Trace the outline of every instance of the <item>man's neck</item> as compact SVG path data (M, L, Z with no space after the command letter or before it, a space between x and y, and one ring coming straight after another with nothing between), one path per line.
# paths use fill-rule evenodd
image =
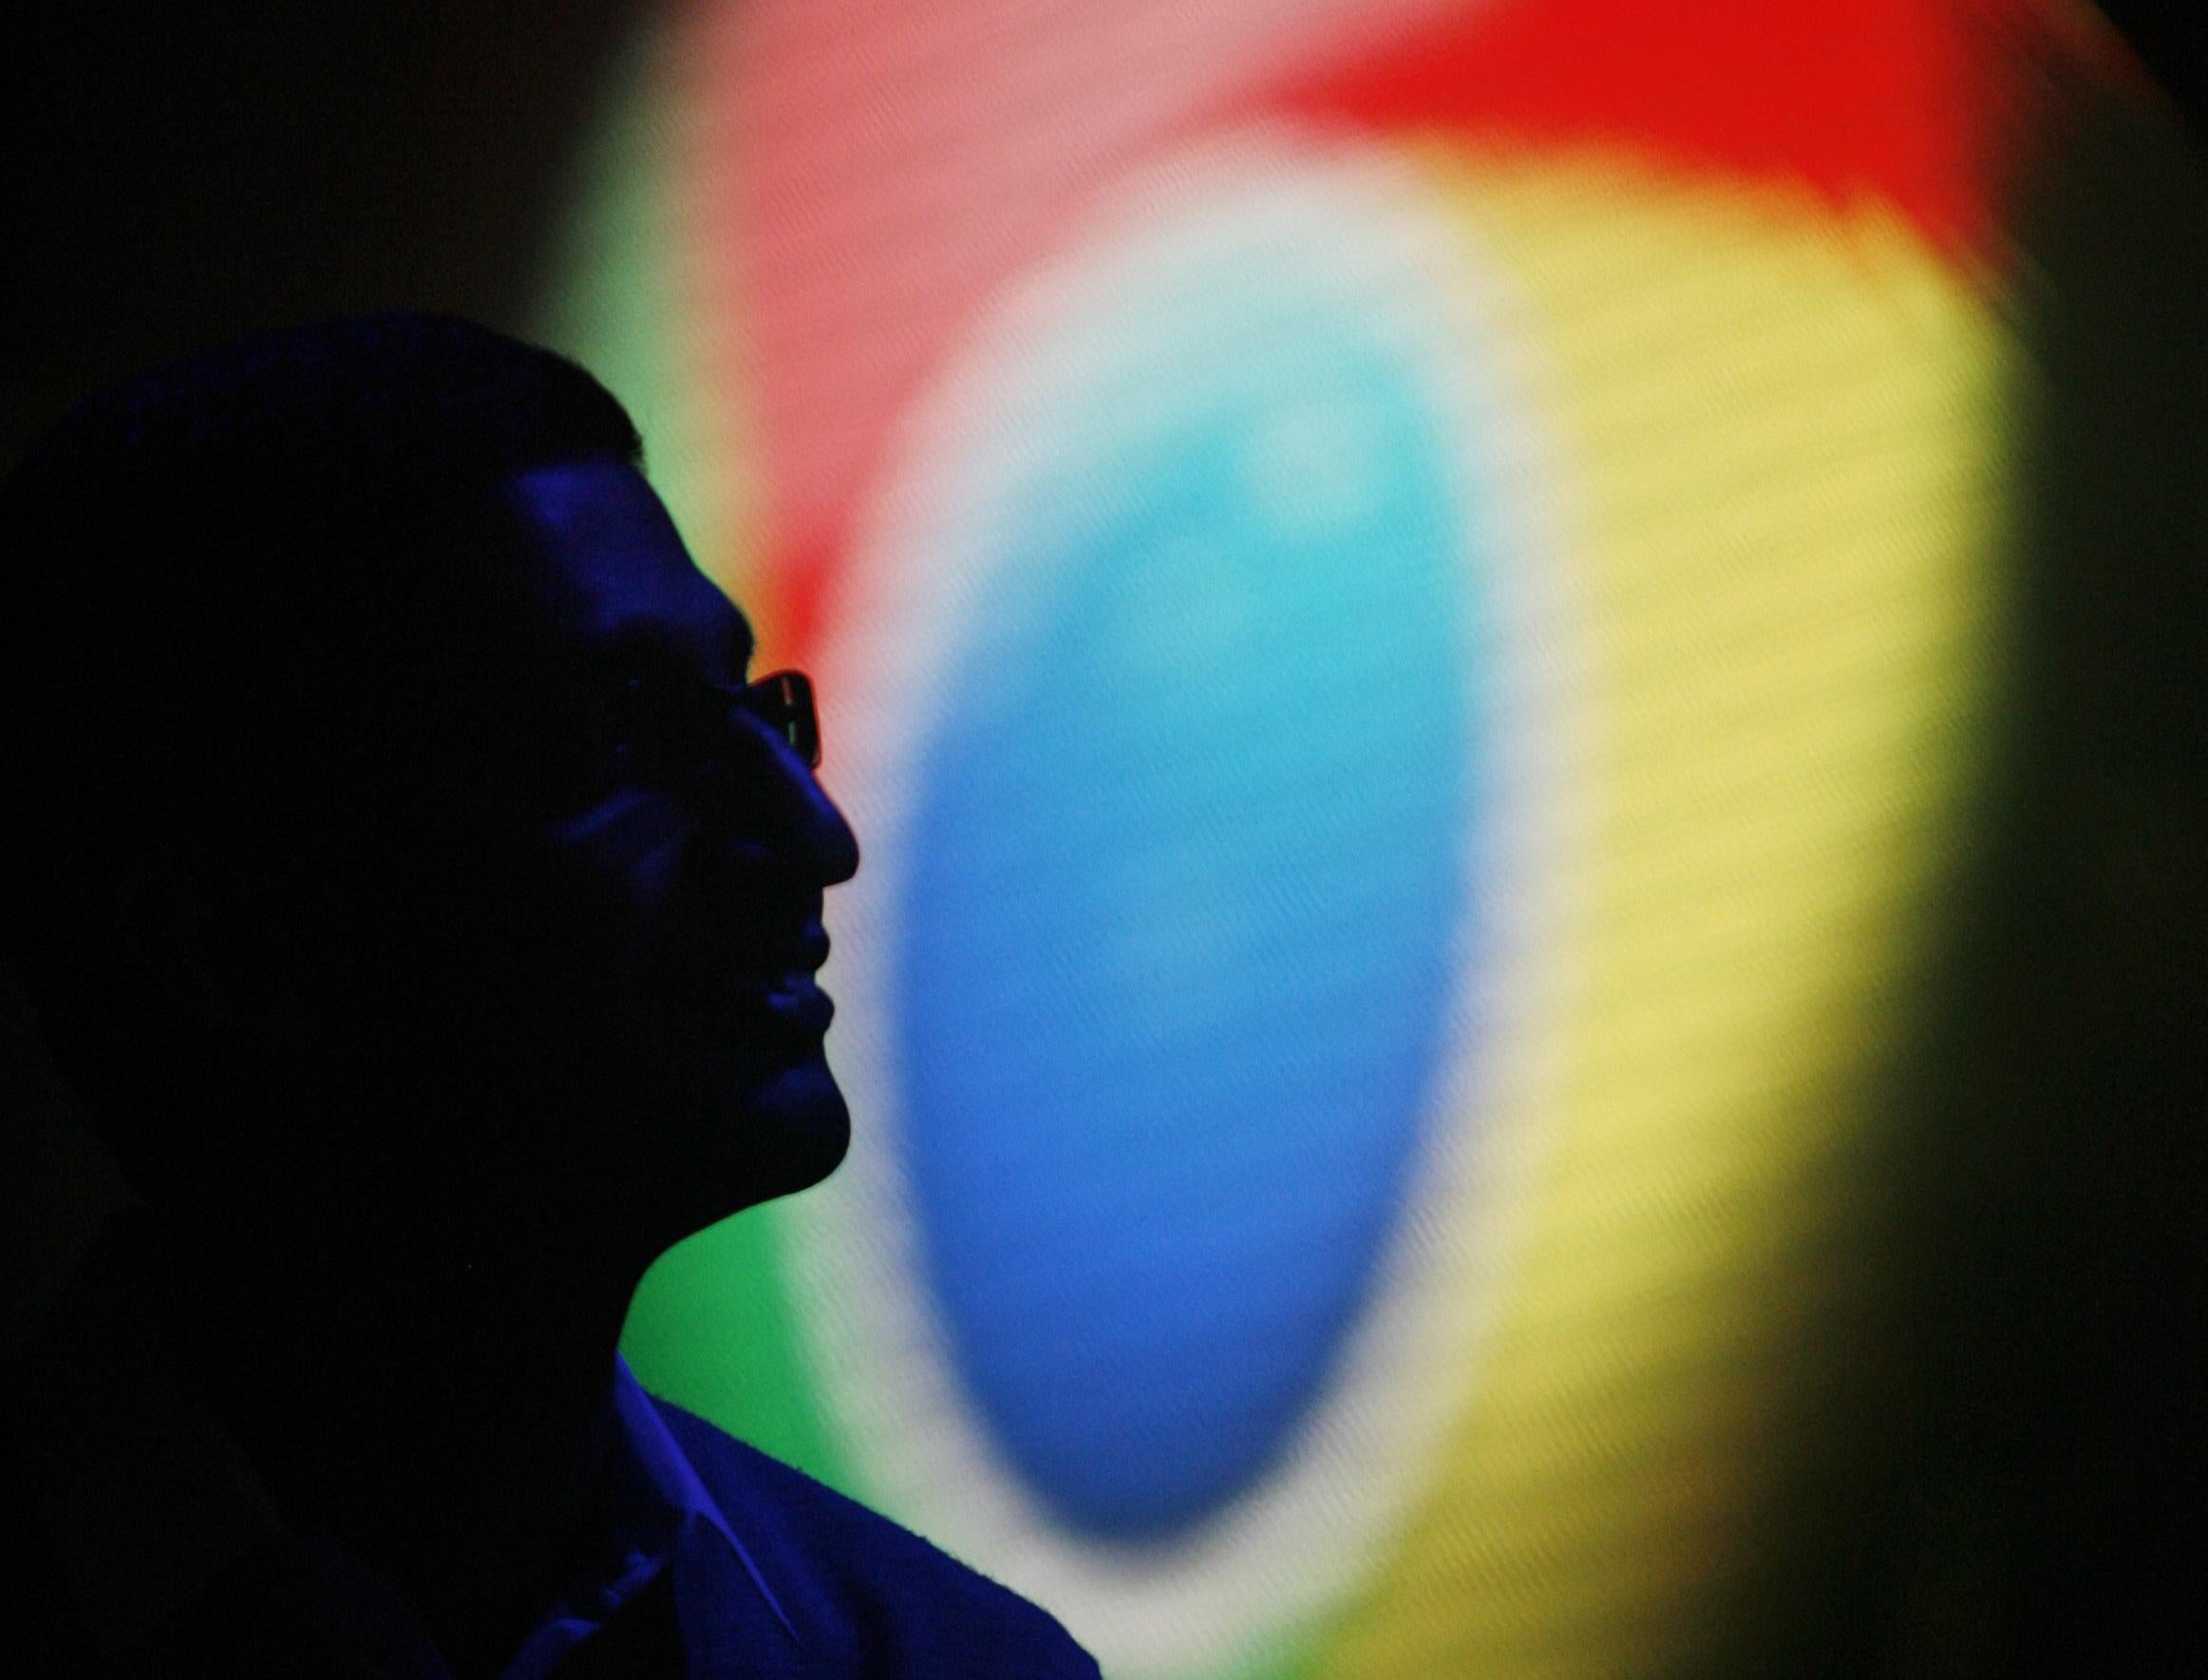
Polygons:
M294 1531L327 1538L387 1577L428 1628L459 1677L494 1673L566 1581L600 1483L609 1431L614 1351L632 1284L617 1258L592 1271L589 1240L558 1244L548 1234L468 1224L465 1211L415 1208L400 1215L354 1204L302 1222L186 1224L148 1240L147 1263L166 1263L166 1308L219 1412Z

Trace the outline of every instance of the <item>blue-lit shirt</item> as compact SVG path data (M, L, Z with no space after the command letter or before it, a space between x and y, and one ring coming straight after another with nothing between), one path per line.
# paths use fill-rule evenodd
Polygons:
M557 1680L558 1667L664 1578L683 1655L666 1666L695 1680L867 1680L874 1676L938 1676L945 1680L1097 1680L1097 1666L1046 1613L878 1514L645 1391L616 1360L603 1497L584 1562L507 1663L503 1680ZM138 1672L129 1653L165 1651L164 1627L189 1620L200 1593L217 1582L228 1560L252 1553L282 1560L274 1590L324 1656L303 1655L299 1673L371 1673L383 1680L453 1680L423 1622L381 1575L331 1545L290 1537L236 1448L176 1393L136 1391L143 1412L123 1425L79 1399L113 1387L115 1336L79 1335L97 1350L90 1367L66 1356L44 1367L47 1382L17 1367L18 1394L45 1389L44 1425L15 1445L42 1462L72 1520L53 1534L52 1579L88 1642L89 1673Z
M651 1397L617 1361L613 1396L614 1424L602 1536L594 1560L527 1637L504 1671L502 1680L540 1680L669 1570L689 1680L783 1680L920 1676L950 1680L1097 1680L1098 1667L1047 1614L891 1521L681 1409ZM370 1653L407 1680L450 1680L425 1634L410 1653L394 1648Z
M618 1357L613 1395L618 1444L611 1470L607 1551L615 1568L563 1598L522 1646L505 1671L505 1680L536 1680L666 1568L670 1568L693 1677L737 1671L722 1633L734 1604L764 1604L782 1641L798 1642L797 1631L721 1507L675 1442L657 1407ZM765 1628L764 1620L755 1614L741 1619Z
M677 1443L662 1411L617 1358L602 1523L590 1561L527 1636L503 1670L500 1680L547 1680L565 1657L669 1571L691 1680L721 1680L781 1671L780 1656L801 1645L799 1633L724 1510ZM394 1680L453 1680L427 1630L382 1577L332 1547L309 1543L305 1559L324 1589L315 1610L335 1635Z

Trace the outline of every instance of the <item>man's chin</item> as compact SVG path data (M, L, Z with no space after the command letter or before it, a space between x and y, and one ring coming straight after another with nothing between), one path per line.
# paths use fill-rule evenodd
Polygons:
M755 1193L748 1196L745 1205L803 1190L827 1179L842 1161L850 1142L850 1115L845 1100L822 1055L816 1055L747 1082L731 1119L739 1144L748 1158Z

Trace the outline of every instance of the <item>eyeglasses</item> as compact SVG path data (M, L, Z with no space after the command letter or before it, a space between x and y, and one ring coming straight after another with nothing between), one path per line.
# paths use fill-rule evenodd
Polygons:
M742 708L773 729L808 767L818 768L822 760L821 736L813 685L804 673L793 670L774 672L734 689L694 679L633 678L620 687L604 723L613 739L627 747L640 749L664 763L686 763L697 752L713 753L712 738L725 727L729 708Z
M777 731L799 758L810 767L819 768L823 758L814 688L808 676L794 669L764 675L737 691L737 702Z

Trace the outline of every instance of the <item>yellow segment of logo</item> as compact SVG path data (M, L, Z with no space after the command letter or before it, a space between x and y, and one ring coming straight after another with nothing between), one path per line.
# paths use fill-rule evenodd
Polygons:
M1554 1074L1504 1097L1481 1124L1539 1139L1526 1224L1501 1282L1500 1313L1421 1506L1322 1641L1321 1673L1377 1677L1658 1674L1712 1652L1712 1633L1746 1612L1794 1472L1846 1407L1897 1153L1883 1087L1940 927L1940 893L1960 855L2002 655L2003 430L2020 359L1981 295L1879 208L1675 178L1594 153L1576 160L1432 146L1421 153L1483 270L1510 281L1502 325L1549 439L1570 575L1559 580L1579 670L1562 690L1578 756L1567 800L1581 833L1557 889L1568 957L1533 1061Z

